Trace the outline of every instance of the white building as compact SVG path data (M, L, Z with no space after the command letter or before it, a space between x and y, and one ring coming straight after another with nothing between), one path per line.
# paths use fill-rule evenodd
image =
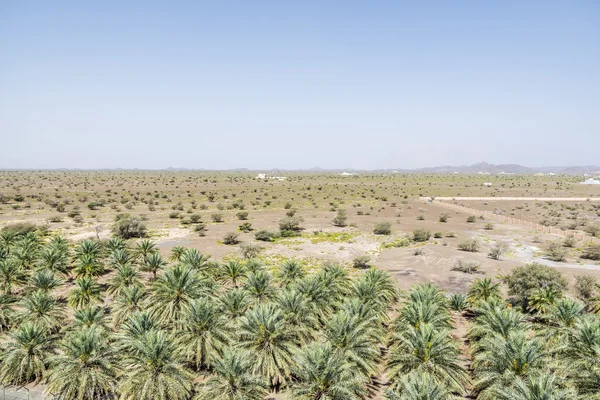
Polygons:
M490 182L485 182L483 185L488 187L492 186L492 183Z
M339 175L343 176L351 176L355 175L352 173L344 172Z
M579 183L581 184L598 185L600 185L600 180L591 178L590 178L585 181Z
M266 174L263 173L259 173L255 179L267 179L267 178Z

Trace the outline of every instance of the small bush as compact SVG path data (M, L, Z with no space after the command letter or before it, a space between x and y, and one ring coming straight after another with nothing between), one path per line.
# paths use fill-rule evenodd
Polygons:
M280 236L278 232L271 231L267 230L260 230L255 233L255 239L260 241L264 241L271 242Z
M479 241L475 238L473 238L462 242L458 244L458 249L462 251L471 252L478 252L480 246Z
M534 291L544 288L552 289L558 292L566 291L567 285L567 281L561 273L555 269L538 263L533 263L524 266L515 268L508 274L502 277L503 282L508 286L508 294L515 297L522 303L523 309L527 309L528 299Z
M199 223L194 226L194 231L199 234L198 235L202 237L206 236L206 231L207 231L205 223Z
M600 236L600 226L598 225L589 225L583 230L587 233L592 236Z
M200 214L193 214L189 216L189 218L190 222L196 224L196 223L200 223L202 218Z
M339 227L343 227L347 226L347 214L346 210L338 209L336 215L333 219L333 225Z
M560 242L552 242L548 247L545 253L546 257L551 260L558 262L565 260L568 252L568 250L564 248Z
M575 279L576 279L575 288L577 295L581 300L588 301L596 296L596 288L597 286L595 278L589 275L583 275L581 276L576 276Z
M498 242L493 246L488 254L488 257L495 260L500 260L501 256L506 252L508 248L507 244L502 242Z
M300 233L304 228L300 226L301 220L296 217L287 217L280 220L279 225L281 236L286 237L296 236L300 234Z
M248 218L249 212L247 211L239 211L236 215L239 220L247 220Z
M223 214L219 213L213 213L215 214L211 214L211 218L213 222L218 223L220 223L224 221L224 217Z
M462 259L463 258L458 258L455 262L451 270L471 274L478 272L480 268L480 264L474 261Z
M238 229L243 232L249 232L253 230L252 225L253 224L249 222L245 222L241 224L240 224Z
M484 229L487 230L493 230L494 228L494 224L492 223L487 223L486 225L485 223Z
M26 222L20 222L9 225L5 226L2 230L2 232L9 232L16 236L22 236L32 232L36 232L38 230L38 226L34 224Z
M366 255L362 255L364 256L358 256L354 258L352 263L353 267L353 268L360 269L366 269L370 267L370 257Z
M112 228L113 235L119 237L123 239L138 238L143 238L147 236L147 230L146 225L142 222L140 218L133 217L128 214L118 214L115 219L115 222Z
M258 245L249 243L242 243L239 247L239 251L241 256L246 259L252 259L257 257L262 250L262 247Z
M600 244L589 244L584 248L582 253L581 258L593 260L597 261L600 260Z
M568 248L572 248L574 247L576 243L576 238L575 240L574 236L568 236L563 239L563 246Z
M172 212L169 213L169 218L174 219L176 219L180 217L180 212L176 211Z
M433 235L433 237L437 239L438 238L443 238L443 233L441 232L435 232Z
M228 245L234 245L239 243L239 234L234 232L229 232L227 233L226 233L222 240L223 244Z
M390 235L392 231L391 228L391 224L388 222L380 222L375 225L373 232L378 235Z
M415 242L424 242L429 241L431 237L431 233L429 231L421 229L419 229L413 231L412 240Z
M413 250L413 255L416 256L423 255L424 253L424 249L421 247L417 248Z
M416 219L421 221L424 220L425 220L425 216L423 214L419 214L416 218Z
M476 217L472 215L470 216L468 216L466 221L468 222L466 223L475 223L476 221Z
M439 218L439 222L444 223L446 223L448 220L450 216L448 213L442 213Z

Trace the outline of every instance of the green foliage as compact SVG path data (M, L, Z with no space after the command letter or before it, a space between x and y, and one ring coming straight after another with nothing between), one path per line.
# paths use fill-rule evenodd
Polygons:
M428 241L431 237L431 233L429 231L421 229L416 229L418 230L414 230L412 236L412 240L415 242L424 242Z
M391 228L391 224L388 222L380 222L375 225L373 232L374 233L378 235L390 235L392 231Z
M115 236L123 239L138 238L143 238L147 236L147 229L145 224L138 218L132 216L128 214L118 214L115 218L115 222L112 228L112 232Z
M508 286L508 290L509 295L514 296L517 301L521 302L524 308L527 307L527 301L534 291L543 288L550 288L560 292L566 290L567 286L567 282L560 272L553 268L537 263L532 263L514 269L508 274L502 277L503 282Z

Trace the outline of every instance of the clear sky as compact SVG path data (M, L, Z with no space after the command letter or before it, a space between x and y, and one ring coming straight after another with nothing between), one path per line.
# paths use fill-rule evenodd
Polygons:
M519 163L530 166L600 164L600 1L555 0L507 1L214 1L7 1L0 1L0 168L158 168L175 167L220 169L235 168L407 168L448 164L468 164L484 160L491 163Z

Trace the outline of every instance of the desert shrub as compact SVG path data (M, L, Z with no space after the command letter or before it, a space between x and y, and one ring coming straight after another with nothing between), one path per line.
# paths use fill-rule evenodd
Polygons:
M239 234L234 232L229 232L227 233L226 233L222 240L223 244L230 245L234 245L239 243Z
M180 212L176 211L172 212L169 213L169 218L174 219L176 219L180 217Z
M589 275L582 275L580 276L576 276L575 288L577 295L581 300L588 301L594 297L595 297L597 284L595 278Z
M424 249L421 247L417 248L413 250L413 255L416 256L423 255L424 253Z
M194 232L198 233L198 235L202 237L206 236L206 230L207 232L206 224L202 222L201 222L197 224L193 227Z
M565 260L568 252L568 250L563 247L559 241L550 243L545 253L546 257L551 260L559 262Z
M18 194L14 196L13 199L16 202L23 202L25 198L24 197L23 195L19 194Z
M444 213L441 214L439 218L439 222L444 223L446 223L448 220L450 216L449 214L444 212Z
M352 264L353 268L360 269L365 269L370 267L370 257L366 255L361 255L363 256L358 256L354 258Z
M146 225L142 222L140 218L133 217L129 214L118 214L115 218L115 222L113 225L112 230L112 234L123 239L138 238L143 238L147 236L147 230Z
M485 223L484 229L487 230L493 230L494 228L494 224L492 223L487 223L486 225Z
M421 221L425 220L425 216L423 214L419 214L416 218L416 219Z
M391 228L391 224L388 222L380 222L376 224L375 225L373 231L374 234L381 235L390 235L392 231Z
M195 224L195 223L200 223L202 218L200 214L193 214L189 216L189 218L190 222Z
M0 204L8 204L10 200L10 198L9 196L2 193L0 193Z
M300 232L305 228L301 227L301 220L297 217L287 217L280 220L279 224L279 228L281 233L281 236L286 237L296 236L300 234Z
M471 215L467 217L466 221L469 223L475 223L476 221L476 217L472 215Z
M574 236L568 236L564 238L562 244L563 246L568 248L572 248L575 246L576 242L576 240Z
M297 213L297 209L290 209L286 211L286 216L288 217L292 217L296 215Z
M24 222L17 222L19 223L14 223L6 226L2 228L2 232L9 232L16 236L22 236L32 232L36 232L38 230L38 226L32 223Z
M284 206L284 209L291 209L292 207L292 203L290 202L286 202Z
M445 235L445 237L451 238L455 238L457 237L456 233L452 232L447 232Z
M583 249L582 253L581 258L593 260L597 260L596 261L600 260L600 244L589 244Z
M211 217L212 221L216 223L220 223L224 221L224 217L223 214L219 213L214 213L210 215L212 216Z
M260 230L255 233L255 239L260 241L264 241L271 242L280 236L278 232L271 231L267 230Z
M538 263L532 263L514 269L508 274L502 277L502 281L508 286L508 294L515 297L515 299L521 303L524 309L526 309L528 299L536 290L548 288L560 292L566 290L567 286L567 281L561 273L555 269Z
M589 225L583 230L587 233L592 236L600 236L600 225Z
M421 229L416 229L418 230L414 230L412 236L412 240L415 242L424 242L429 241L431 237L431 233L429 231Z
M506 243L500 242L496 242L492 247L489 253L488 252L488 257L489 257L494 260L500 260L501 256L508 250L508 246Z
M249 212L247 211L239 211L236 215L239 220L247 220L248 218Z
M473 238L464 241L458 244L458 249L462 251L471 252L478 252L480 247L480 244L478 239L477 238Z
M346 210L340 209L338 209L336 215L333 219L333 225L339 227L343 227L347 226L347 214Z
M241 256L246 259L252 259L257 257L262 250L262 247L256 244L248 243L242 243L239 247L239 251Z
M63 222L63 220L62 216L53 216L49 218L48 221L52 223L58 223Z
M451 269L453 271L457 271L465 273L472 274L478 272L480 268L480 264L476 261L466 260L462 258L458 258Z
M437 239L438 238L443 238L443 233L441 232L434 232L433 237Z
M252 225L253 224L249 222L245 222L241 224L240 224L238 228L240 231L245 232L249 232L253 230Z

